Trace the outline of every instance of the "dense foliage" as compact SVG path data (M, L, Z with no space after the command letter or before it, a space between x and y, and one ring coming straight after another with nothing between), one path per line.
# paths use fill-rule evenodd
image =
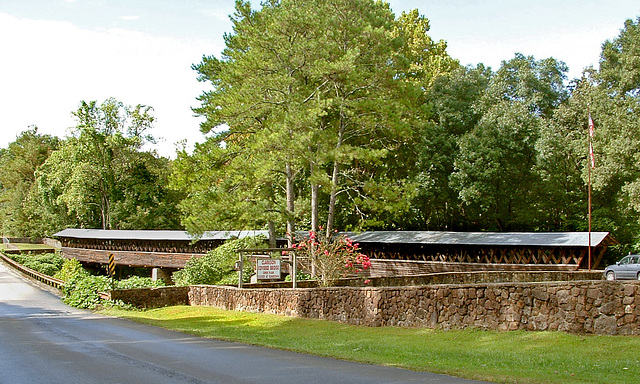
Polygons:
M67 282L72 280L79 275L84 276L88 276L89 273L85 270L80 262L73 258L71 259L65 259L63 264L60 270L54 276L54 277Z
M106 276L101 276L91 275L85 272L80 272L70 279L63 287L63 302L71 306L86 309L94 309L100 305L105 306L114 305L114 303L100 298L99 292L106 292L113 289L154 288L164 286L164 283L160 280L154 280L137 276L133 276L123 280L115 280Z
M9 254L8 257L9 257L18 263L28 268L49 276L54 276L60 272L64 266L65 260L62 256L52 253L48 253L46 254Z
M235 269L235 264L239 257L238 250L262 247L265 242L265 238L255 237L245 237L245 238L230 240L201 257L194 257L188 261L184 269L176 271L173 275L174 283L178 286L184 286L200 284L210 284L215 285L234 284L238 284L238 273ZM243 274L244 282L248 282L254 270L253 264L247 258L243 265Z
M193 67L210 88L199 97L201 105L194 111L205 119L200 128L208 136L191 152L179 151L174 162L142 150L154 121L150 106L127 107L113 98L102 103L82 102L75 113L77 124L67 139L40 135L33 127L0 152L0 224L5 235L42 237L65 227L153 229L186 227L193 234L213 229L269 228L275 234L292 236L299 229L318 231L322 220L329 235L334 227L346 230L574 231L587 230L588 118L590 113L597 128L593 143L597 165L591 171L593 191L593 231L609 231L622 245L619 252L640 251L640 67L637 60L640 43L640 19L625 21L619 34L602 45L599 69L587 68L579 79L567 79L567 65L554 58L535 58L518 52L495 69L480 65L464 67L448 54L446 42L429 38L429 21L416 10L395 16L387 3L364 0L265 1L255 10L248 1L238 1L232 18L233 32L225 36L226 47L220 56L207 55Z
M36 128L25 132L7 149L0 152L0 161L3 171L0 177L0 211L3 215L2 228L4 235L19 237L44 237L67 227L82 227L112 229L180 229L177 205L181 193L167 188L170 165L170 160L142 150L142 145L154 139L147 131L152 128L154 118L150 107L139 105L135 107L126 106L114 99L108 99L102 103L82 101L77 111L73 113L78 123L66 140L58 140L38 133Z
M365 58L358 55L369 47L362 38L350 38L350 28L340 35L349 48L343 56L322 51L324 44L313 46L318 36L342 31L340 21L322 11L323 1L308 2L320 11L316 14L293 1L267 2L260 10L252 10L248 3L239 2L234 19L234 33L227 36L227 48L220 59L208 55L195 68L214 89L201 95L202 107L195 110L207 118L202 131L219 130L191 154L181 153L172 179L176 186L188 186L181 208L188 228L217 225L242 227L247 224L242 215L211 215L222 210L247 212L255 224L275 220L283 232L304 224L317 232L319 215L327 219L327 231L335 227L351 230L376 230L583 231L587 229L587 129L589 112L597 125L594 145L598 165L593 170L593 230L610 232L624 244L637 243L640 221L638 143L640 124L636 55L639 42L638 22L628 21L618 37L603 44L600 72L589 68L580 79L567 80L567 65L553 58L538 59L518 53L494 71L481 65L463 68L447 55L445 42L433 43L428 37L428 21L414 12L382 22L372 15L356 21L379 34L379 51L367 51L367 59L379 62L376 87L368 87L367 77L351 74ZM373 90L376 98L364 91L356 98L370 109L341 98L343 89ZM358 6L375 16L388 17L387 9L363 0ZM316 25L309 25L296 12L315 15ZM347 15L354 3L332 2ZM394 45L385 46L386 27L395 38ZM374 117L370 127L365 120L350 120L354 117ZM392 74L388 82L383 81L386 71ZM286 51L287 62L277 60ZM290 36L291 45L279 43ZM260 71L268 71L270 78L259 75Z
M63 286L63 302L71 306L84 309L94 309L104 301L99 297L99 292L105 292L113 288L113 280L105 276L95 276L87 274L78 274Z
M46 224L38 216L38 203L34 197L36 185L36 172L39 168L60 145L60 140L52 136L39 134L37 127L33 127L23 132L6 149L0 149L0 206L0 225L4 236L40 236L43 232L43 228Z

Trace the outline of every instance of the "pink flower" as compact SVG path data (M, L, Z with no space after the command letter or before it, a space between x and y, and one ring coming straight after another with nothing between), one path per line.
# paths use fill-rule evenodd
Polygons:
M368 284L372 281L370 279L366 279L364 282L364 284Z

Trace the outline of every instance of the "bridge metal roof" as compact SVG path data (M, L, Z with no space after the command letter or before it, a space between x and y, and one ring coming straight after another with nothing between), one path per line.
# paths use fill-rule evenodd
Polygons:
M447 245L486 246L537 246L560 247L589 247L589 232L458 232L436 231L369 231L371 232L354 233L349 236L358 243L375 243ZM617 243L608 232L591 232L591 246L608 245Z
M588 232L461 232L439 231L369 231L358 233L347 233L353 240L362 244L369 243L442 245L483 246L536 246L559 247L589 247ZM192 241L197 239L186 231L172 230L119 230L79 229L69 228L52 235L56 237L94 239ZM225 240L260 235L268 237L268 231L258 230L246 230L244 231L207 231L198 239L203 240ZM591 246L606 246L617 243L608 232L591 232Z
M268 231L256 230L234 231L207 231L200 237L191 236L187 231L173 230L113 230L68 228L54 234L53 237L68 238L91 239L118 240L150 240L173 241L213 240L226 240L234 238L239 238L257 236L262 235L268 238Z

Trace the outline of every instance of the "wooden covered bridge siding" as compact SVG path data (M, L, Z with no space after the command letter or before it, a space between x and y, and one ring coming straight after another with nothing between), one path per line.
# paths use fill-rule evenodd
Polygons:
M110 254L113 254L116 265L122 265L134 267L176 268L177 269L184 268L188 260L195 256L204 256L200 253L172 253L150 252L124 251L89 249L66 247L62 247L62 255L67 258L74 258L81 262L101 264L108 264Z
M372 265L387 270L395 269L398 273L437 272L458 270L462 267L466 270L491 270L514 269L543 270L561 270L594 269L598 267L608 246L617 243L607 232L592 232L591 262L589 265L589 234L584 232L562 233L480 233L426 232L416 232L368 232L353 235L354 240L360 244L361 250L371 258L385 261L384 266Z
M219 246L229 239L249 236L266 235L266 231L220 231L206 232L200 239L195 239L183 231L151 231L119 230L75 229L67 229L53 235L61 241L63 256L76 259L82 262L89 263L108 264L109 255L113 253L116 264L134 267L183 268L192 257L198 257Z
M225 240L207 240L199 241L193 244L189 241L179 240L132 239L105 239L83 238L61 238L62 247L71 248L114 251L121 252L142 252L162 254L188 253L197 254L204 254L222 244Z
M95 239L73 238L62 238L62 254L68 258L74 258L80 261L88 263L108 264L109 255L113 253L116 264L137 267L183 268L193 256L200 256L222 244L224 240L214 240L199 242L191 245L189 241L170 241L127 239Z
M461 248L423 247L416 246L412 247L391 247L387 244L366 244L361 246L363 252L373 259L404 260L445 263L478 264L496 265L505 264L538 265L564 265L573 267L573 269L588 268L588 251L580 248L559 249L498 247L494 248L467 247ZM607 248L601 247L593 250L592 268L597 268Z
M589 268L587 232L544 233L477 233L422 231L378 231L348 234L372 260L371 276L406 275L448 271L495 270L575 270ZM196 242L184 231L113 231L68 229L54 235L61 240L63 255L84 262L105 264L112 252L118 265L169 268L183 268L191 257L201 255L232 238L266 234L262 231L208 232ZM591 268L597 268L608 246L617 242L606 232L593 232ZM282 239L278 246L285 246Z

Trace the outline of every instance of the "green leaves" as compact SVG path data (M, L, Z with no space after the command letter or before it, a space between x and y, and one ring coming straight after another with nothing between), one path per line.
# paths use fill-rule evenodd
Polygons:
M5 236L13 236L17 237L26 236L39 237L42 233L41 223L38 219L40 208L35 200L37 186L36 177L42 165L53 151L59 147L60 141L52 136L39 134L36 126L21 133L19 137L6 148L0 151L0 198L0 225Z
M204 255L200 257L194 257L187 262L185 268L174 273L173 280L177 286L182 286L202 284L238 284L238 272L234 270L235 263L239 257L238 250L258 247L263 244L265 239L259 238L244 237L246 238L230 240ZM253 265L249 260L245 260L243 272L245 282L249 282L250 277L254 272Z
M45 229L46 233L52 233L65 227L75 227L135 229L171 229L180 227L176 206L180 193L168 190L166 185L169 172L169 161L158 157L152 153L140 151L141 145L152 137L145 132L151 128L154 119L151 113L151 108L143 106L129 107L114 99L109 99L100 105L95 102L81 102L79 109L73 114L79 120L73 135L66 140L58 150L52 153L37 174L38 190L34 200L39 203L42 218L53 216L56 220L49 222Z
M229 212L248 211L246 189L254 190L252 204L264 211L250 210L259 217L288 223L288 231L292 230L294 220L306 221L309 214L315 226L321 213L327 217L327 232L333 229L339 193L349 195L347 201L369 203L366 194L382 190L365 187L372 182L381 186L384 179L392 176L387 159L411 137L411 122L416 114L402 97L416 94L441 74L458 65L445 52L446 44L433 42L427 35L429 21L415 11L396 20L387 4L367 1L288 1L264 3L261 10L252 11L248 3L237 2L233 20L235 33L225 36L226 46L221 59L204 57L202 63L194 66L203 81L210 81L215 89L200 96L202 106L194 110L207 118L201 129L207 133L220 126L224 131L211 140L224 140L224 148L210 151L209 162L221 165L215 173L217 180L209 190L194 191L187 198L188 225L195 225L203 215L196 208L204 195L211 197L210 209ZM311 192L311 201L324 203L323 209L314 203L309 210L298 208L299 196ZM246 224L241 214L217 222L231 227ZM232 154L225 163L216 161L217 153ZM202 169L203 177L209 178L210 171ZM225 205L217 205L216 201L224 201ZM179 161L190 162L185 156Z
M606 85L609 89L619 95L623 95L628 94L636 97L640 96L640 16L634 21L630 19L626 20L624 26L619 35L615 39L606 41L603 45L600 61L600 67L598 76Z

